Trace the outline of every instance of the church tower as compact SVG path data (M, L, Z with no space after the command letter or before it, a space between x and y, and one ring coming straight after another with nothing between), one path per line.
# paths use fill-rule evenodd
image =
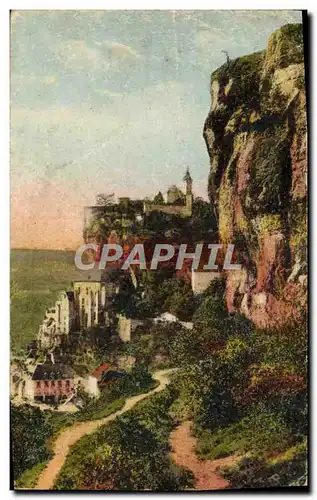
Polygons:
M185 190L186 206L191 216L192 210L193 197L192 188L193 180L192 180L188 167L187 168L185 175L183 179L185 182Z
M192 194L192 183L193 183L188 167L187 168L185 175L183 179L185 182L185 191L186 195L188 194Z

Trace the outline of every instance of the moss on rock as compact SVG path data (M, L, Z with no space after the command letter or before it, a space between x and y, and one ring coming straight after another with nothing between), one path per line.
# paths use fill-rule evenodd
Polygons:
M304 59L303 42L303 31L302 24L287 24L274 32L269 38L266 53L264 65L264 73L268 75L275 71L278 68L284 68L291 64L301 63Z
M218 80L219 86L219 96L220 102L225 101L229 109L242 104L247 108L251 106L255 106L259 99L259 86L261 75L261 70L263 63L265 51L263 51L240 57L223 65L211 75L211 84Z
M272 234L276 232L281 232L282 230L282 225L281 216L278 214L266 214L261 216L260 216L256 219L256 223L258 230L259 236L261 237L265 235Z
M220 240L224 243L234 242L238 246L241 258L246 254L245 265L248 270L252 262L256 262L256 269L253 274L256 278L255 289L275 295L275 300L280 300L287 280L296 262L305 263L305 247L307 243L307 227L304 206L307 188L306 183L306 105L304 87L303 38L301 25L286 25L271 35L265 51L238 58L223 65L211 75L212 106L205 124L204 135L211 161L209 181L209 194L217 214Z
M231 243L233 235L233 220L234 206L232 196L232 191L228 175L225 176L219 190L219 235L222 242L227 243Z

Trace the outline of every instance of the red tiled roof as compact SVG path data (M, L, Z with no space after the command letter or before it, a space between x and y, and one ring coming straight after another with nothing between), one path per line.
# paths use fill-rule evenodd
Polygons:
M101 365L92 372L91 375L92 376L97 378L98 377L104 372L110 368L110 365L107 363L105 363Z

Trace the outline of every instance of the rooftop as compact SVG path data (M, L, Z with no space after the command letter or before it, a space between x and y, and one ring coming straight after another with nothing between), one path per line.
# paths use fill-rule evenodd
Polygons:
M175 185L173 185L169 187L168 192L171 192L182 193L181 189L180 189Z
M92 372L91 375L92 376L97 378L107 370L111 367L110 366L108 363L105 363L101 365Z
M62 364L38 364L36 367L31 380L39 380L60 379L64 379L73 378L76 374L74 370L70 366Z

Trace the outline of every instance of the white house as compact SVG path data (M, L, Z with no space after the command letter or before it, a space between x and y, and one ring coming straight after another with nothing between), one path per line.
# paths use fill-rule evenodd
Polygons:
M154 324L167 323L174 323L178 322L179 323L184 327L188 329L193 329L193 323L191 322L184 322L179 320L177 316L169 312L164 312L166 313L163 313L159 316L153 319Z

